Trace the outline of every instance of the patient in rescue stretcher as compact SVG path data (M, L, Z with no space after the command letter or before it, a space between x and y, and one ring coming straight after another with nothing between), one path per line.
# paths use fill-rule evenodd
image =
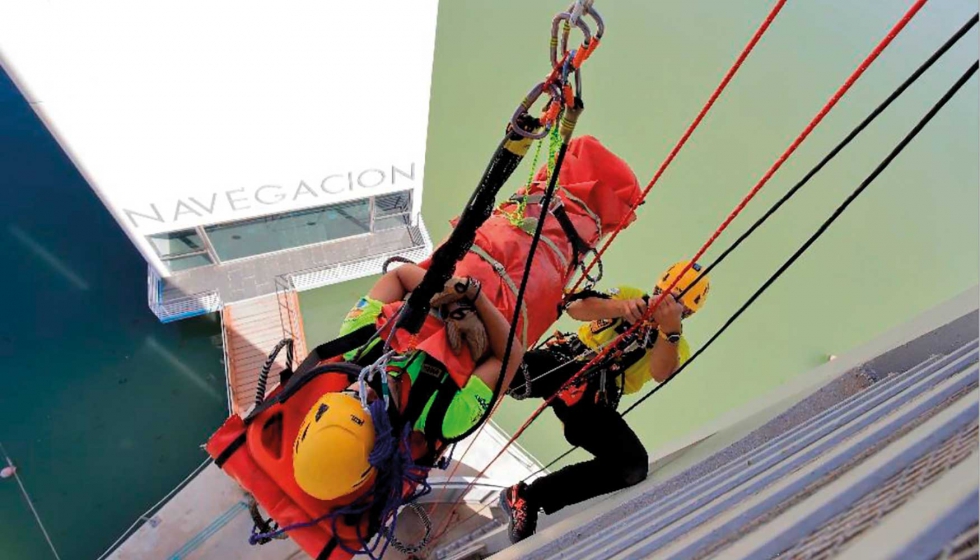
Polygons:
M482 292L479 281L473 278L452 278L431 301L433 311L441 320L442 329L428 331L428 336L402 355L393 357L388 363L389 415L397 419L395 426L411 425L410 442L413 457L421 466L432 466L449 444L458 440L488 418L494 388L498 382L510 328L508 321ZM321 499L335 499L361 489L373 479L368 457L375 443L375 432L370 415L360 406L360 383L354 382L343 392L325 394L307 415L294 446L293 464L295 480L306 493ZM340 330L341 337L365 327L380 328L379 335L366 344L343 355L344 361L363 366L370 365L381 355L388 332L383 325L393 325L401 301L421 283L426 269L414 264L404 264L383 275L345 317ZM502 384L501 395L506 392L523 358L525 348L515 339ZM378 397L376 384L366 396L369 403Z

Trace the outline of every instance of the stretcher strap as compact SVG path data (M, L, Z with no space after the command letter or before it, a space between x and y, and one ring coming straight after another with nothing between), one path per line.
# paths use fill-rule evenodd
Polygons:
M599 239L603 236L603 231L601 218L582 200L560 185L558 185L558 192L562 195L578 205L595 223Z
M478 256L490 265L497 273L512 292L516 299L518 292L518 286L507 272L505 267L480 247L474 244L469 250ZM528 314L526 305L522 302L520 311L522 322L521 336L522 344L527 345Z

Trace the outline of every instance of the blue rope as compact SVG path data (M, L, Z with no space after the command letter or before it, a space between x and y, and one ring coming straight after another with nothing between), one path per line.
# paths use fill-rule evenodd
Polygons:
M361 548L356 550L349 548L338 539L339 546L349 554L365 554L372 560L378 560L384 555L396 530L397 514L400 507L430 493L432 487L427 483L428 468L416 465L411 456L409 437L411 426L406 425L400 438L396 438L383 401L379 399L368 405L375 429L375 444L369 456L369 462L376 470L377 474L373 492L365 495L351 503L310 521L292 524L269 532L261 533L255 528L248 542L254 545L266 539L274 538L289 531L309 527L326 520L331 520L333 533L338 534L338 521L348 516L360 516L380 503L380 528L373 541L362 534L358 523L357 534ZM413 493L407 497L403 496L404 483L415 486ZM380 554L375 555L380 546Z

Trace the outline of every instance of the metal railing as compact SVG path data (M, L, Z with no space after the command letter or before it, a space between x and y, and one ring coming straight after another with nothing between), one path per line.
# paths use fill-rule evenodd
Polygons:
M226 395L229 415L234 415L234 397L232 389L231 368L231 358L228 351L229 346L227 329L224 310L222 310L220 324L221 322L222 352L222 360L225 374L226 386Z
M167 323L191 317L218 311L222 308L222 301L216 289L173 298L164 298L164 282L152 267L148 267L148 304L150 309L163 323Z
M392 256L401 256L417 262L429 257L432 251L432 245L430 237L420 216L417 225L407 227L413 243L412 247L378 254L365 258L352 259L345 261L313 267L289 274L289 284L293 290L302 291L330 285L354 279L380 274L385 261Z
M295 331L294 326L296 326L295 318L299 311L293 309L291 294L296 291L292 281L291 275L277 275L275 279L276 289L276 295L283 339L288 339L296 341Z

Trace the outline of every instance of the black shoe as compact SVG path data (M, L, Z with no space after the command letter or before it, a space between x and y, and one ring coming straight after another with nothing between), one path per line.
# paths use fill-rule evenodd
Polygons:
M501 507L509 519L509 537L511 542L516 544L535 533L538 515L537 509L529 506L525 496L527 486L523 481L516 485L501 490L499 502Z

